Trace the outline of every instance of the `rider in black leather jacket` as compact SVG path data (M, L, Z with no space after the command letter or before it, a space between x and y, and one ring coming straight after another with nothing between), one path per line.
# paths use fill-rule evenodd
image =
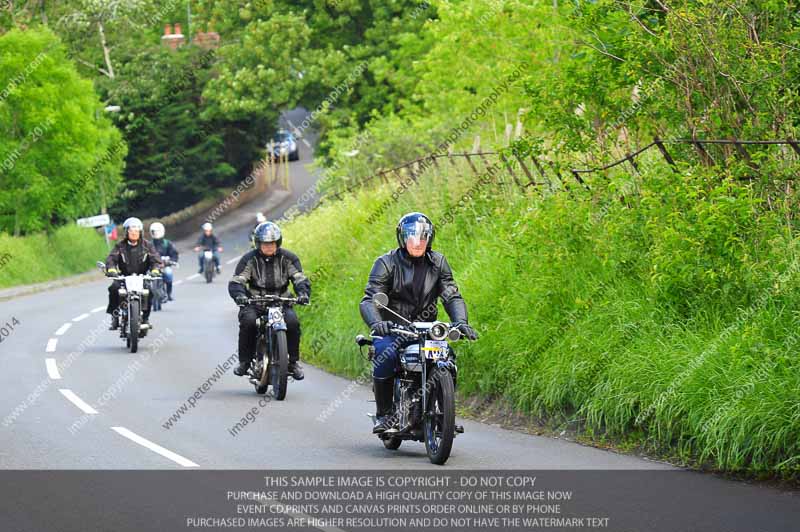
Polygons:
M375 343L376 356L373 361L374 390L377 409L374 433L383 432L391 412L395 373L398 362L398 351L404 341L390 333L393 321L398 320L391 313L376 306L373 301L374 294L381 292L389 297L388 308L412 321L435 321L437 317L437 301L440 297L444 307L451 320L467 338L474 339L478 336L469 325L466 305L454 280L450 266L442 254L431 250L435 234L434 226L423 213L408 213L400 219L396 229L398 248L393 250L378 258L373 265L360 306L361 317L377 337Z

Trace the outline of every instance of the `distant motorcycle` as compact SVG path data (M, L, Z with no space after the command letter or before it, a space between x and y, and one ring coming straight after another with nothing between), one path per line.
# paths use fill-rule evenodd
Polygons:
M399 351L400 368L395 380L394 402L391 427L378 435L387 449L396 450L404 440L424 441L429 459L434 464L443 465L449 457L455 435L465 432L463 427L455 424L455 388L457 373L455 358L448 341L457 341L462 335L454 325L441 322L412 322L388 309L388 295L379 293L372 299L375 303L403 320L406 324L395 324L391 331L395 335L402 336L413 342ZM368 357L370 361L374 358L375 352L372 339L359 334L355 340L360 349L368 345ZM373 418L375 414L367 414Z
M216 272L214 263L213 258L213 251L210 249L205 249L203 252L203 272L207 283L211 283Z
M274 398L280 401L285 399L287 391L288 379L288 367L289 359L286 332L287 327L285 322L283 309L297 304L297 298L286 298L272 295L251 297L247 299L246 305L255 305L260 310L257 322L256 356L252 359L248 373L249 377L249 382L255 386L256 393L264 395L272 385Z
M166 282L164 278L156 278L151 282L152 302L152 311L160 311L162 307L168 300L168 296L166 288ZM162 263L164 264L163 273L167 277L172 275L172 269L173 265L176 269L179 265L176 261L174 264L169 256L161 256Z
M138 341L147 335L150 325L142 323L143 309L146 305L147 298L151 297L150 286L153 280L159 278L148 275L134 275L124 276L120 275L109 278L118 281L122 281L123 285L119 289L120 302L119 309L120 338L126 339L126 345L132 354L138 352ZM97 262L98 268L105 273L106 267L103 262Z

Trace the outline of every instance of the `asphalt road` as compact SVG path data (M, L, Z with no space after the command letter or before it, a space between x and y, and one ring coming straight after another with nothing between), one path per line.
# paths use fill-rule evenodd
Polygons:
M277 218L313 185L316 177L306 169L312 151L301 143L301 160L291 164L292 193L254 202L227 214L216 223L224 246L222 275L209 285L197 273L196 255L190 251L191 242L181 242L181 268L176 271L175 300L150 318L155 329L140 343L140 352L132 355L115 333L107 330L107 281L100 277L95 281L2 302L0 323L18 322L0 344L0 469L163 469L323 469L440 470L428 462L423 444L404 442L399 451L389 451L370 433L371 423L366 414L374 409L369 388L351 386L350 381L305 365L306 380L291 383L286 401L264 401L243 378L233 376L237 333L237 308L227 295L227 283L239 256L249 248L248 236L257 210L269 208L268 217ZM675 470L672 466L549 438L529 435L462 419L466 433L457 437L447 468L570 470ZM752 507L782 507L788 496L771 488L747 485L689 472L693 483L712 493L740 493ZM237 431L232 428L250 413L251 419ZM322 422L317 416L328 408L330 415ZM297 124L303 116L295 114L288 117ZM338 398L340 405L329 408Z

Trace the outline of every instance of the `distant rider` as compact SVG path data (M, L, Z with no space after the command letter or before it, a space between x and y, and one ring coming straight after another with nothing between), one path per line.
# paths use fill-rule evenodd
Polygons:
M194 249L196 252L200 251L211 250L213 254L213 259L216 271L217 274L221 273L219 253L223 250L220 240L213 233L213 225L207 222L202 225L202 230L203 232L198 240ZM204 258L201 253L198 258L199 264L199 273L203 274L203 262Z
M397 248L379 257L374 263L360 305L361 316L374 335L375 357L373 361L373 379L376 404L376 417L373 433L381 433L390 428L395 375L399 349L409 343L390 332L396 318L386 310L378 308L373 301L375 293L385 293L389 298L388 308L411 321L435 321L437 317L437 299L440 298L453 324L470 340L477 339L477 334L468 323L467 308L456 284L449 264L442 254L431 250L435 234L434 226L428 217L418 211L404 215L396 226Z
M125 238L112 249L106 260L106 275L110 277L149 273L153 276L158 276L163 265L158 253L152 243L142 238L143 224L140 219L131 216L123 224ZM116 311L119 306L119 290L122 286L122 282L114 280L109 288L109 300L106 312L112 315L111 330L115 330L120 326ZM148 325L151 306L151 298L146 298L146 304L143 310L143 323Z
M159 222L155 222L150 225L150 234L152 239L152 243L160 257L169 256L171 264L177 264L179 256L177 249L171 241L165 238L165 228L163 224ZM173 270L166 264L163 272L163 277L166 288L168 301L172 301L173 279Z
M299 304L308 304L310 297L311 287L310 282L303 272L297 256L281 247L282 235L279 227L271 222L264 222L256 228L254 238L257 248L245 254L240 260L235 269L234 275L228 286L230 296L242 307L239 312L239 338L238 342L239 366L233 370L235 374L241 376L246 375L250 362L255 355L257 331L256 321L260 314L256 306L246 304L249 296L278 295L282 297L290 297L289 282L293 285ZM295 380L301 380L305 377L299 363L300 325L296 312L287 306L284 313L287 329L287 340L289 355L289 372Z

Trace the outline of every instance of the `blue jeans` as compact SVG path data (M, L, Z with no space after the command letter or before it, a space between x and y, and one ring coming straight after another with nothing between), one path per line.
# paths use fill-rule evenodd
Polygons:
M213 261L216 268L219 268L220 264L220 257L218 251L213 251ZM202 271L204 262L204 253L200 252L198 256L198 261L200 270Z
M388 335L381 338L375 338L374 342L375 352L375 356L373 360L373 378L389 378L394 377L399 364L399 355L401 348L414 343L400 337L391 335Z

